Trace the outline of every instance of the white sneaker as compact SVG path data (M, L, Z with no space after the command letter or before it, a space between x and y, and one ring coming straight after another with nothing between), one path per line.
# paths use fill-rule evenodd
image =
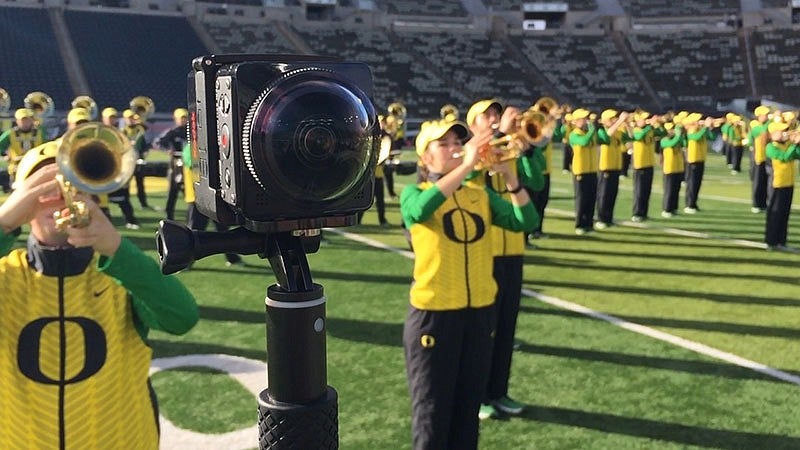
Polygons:
M689 207L685 207L683 211L687 214L696 214L698 210L695 208Z
M608 224L607 224L603 222L599 221L595 223L595 228L599 230L604 230L608 228Z
M764 211L764 209L757 207L751 207L751 213L756 214L760 213Z
M581 228L576 228L575 230L575 234L579 236L582 236L586 234L587 232L585 229Z
M133 223L126 223L125 227L128 229L135 230L136 230L140 229L140 225Z
M661 213L661 217L666 218L670 218L674 217L674 213L667 211L662 211Z
M643 222L643 217L641 216L634 215L633 217L632 215L631 221L637 223Z

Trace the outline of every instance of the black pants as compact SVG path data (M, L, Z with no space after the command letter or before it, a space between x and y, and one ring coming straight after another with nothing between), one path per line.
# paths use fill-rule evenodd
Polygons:
M613 224L614 209L618 193L620 171L601 171L598 178L597 199L597 211L598 221L607 224Z
M206 216L200 213L196 208L194 202L192 202L187 205L187 225L190 229L204 231L207 226L210 219ZM233 263L238 263L242 259L237 253L225 253L226 261ZM213 221L217 232L222 232L227 231L228 227L217 222Z
M550 193L550 173L544 175L544 184L542 190L538 191L527 190L530 198L540 216L540 221L533 233L541 233L545 209L549 201Z
M575 203L576 219L574 227L589 230L593 228L593 224L594 212L597 194L597 173L588 173L574 176Z
M686 183L686 207L698 209L698 198L704 172L704 162L696 162L687 164L688 169Z
M457 310L435 311L419 310L411 306L404 325L403 337L406 365L411 397L413 450L466 450L477 449L479 425L478 413L487 382L491 357L493 325L495 321L494 306L475 309L471 308Z
M513 256L496 256L494 259L493 274L498 287L495 304L496 316L495 336L488 382L484 399L484 404L507 395L509 382L516 324L520 307L523 270L523 255L517 255Z
M752 196L752 206L763 209L767 208L767 181L766 163L763 162L759 164L752 163L751 168Z
M683 180L684 172L680 172L678 173L664 174L663 179L664 192L663 197L662 210L666 212L675 213L678 208L681 184Z
M651 196L653 176L653 167L645 167L647 168L635 169L633 171L633 205L632 212L633 216L638 216L644 218L648 217L650 196Z
M171 159L167 176L169 184L167 199L165 209L167 218L173 220L178 194L183 188L183 179L182 160L178 157L173 156Z
M381 224L386 224L387 220L385 216L385 206L384 187L383 178L374 178L374 192L375 206L377 210L379 222ZM358 212L358 223L360 224L362 220L363 216L363 212Z
M627 151L622 153L622 166L621 175L627 177L631 163L632 157L631 153L630 155Z
M138 220L135 216L133 208L130 199L129 185L127 183L126 186L115 191L109 194L109 202L116 204L119 206L127 224L138 224Z
M136 186L137 192L137 197L141 207L145 208L149 207L146 194L144 179L145 181L144 169L144 165L138 164L134 172L134 178Z
M732 170L739 172L741 171L741 164L743 156L743 152L744 148L740 145L730 145L729 151L731 154L731 158Z
M787 244L788 228L788 224L793 196L794 187L788 187L784 188L775 188L769 202L767 211L765 237L766 244L771 246Z
M397 197L394 188L394 167L390 164L384 164L384 179L386 184L386 188L388 193L391 197Z
M573 156L573 151L572 147L568 144L564 144L563 149L563 153L562 170L571 171L572 162Z

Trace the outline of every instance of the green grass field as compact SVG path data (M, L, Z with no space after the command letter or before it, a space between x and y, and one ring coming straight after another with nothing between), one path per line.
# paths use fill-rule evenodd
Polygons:
M481 422L481 449L800 449L800 294L800 254L763 250L764 214L750 214L748 175L731 175L720 156L713 155L707 165L698 215L660 219L660 175L656 176L648 223L630 224L631 180L622 181L616 214L619 226L585 236L575 237L571 177L554 170L551 199L543 226L550 239L537 240L538 249L525 251L524 292L517 330L521 346L514 356L510 395L529 405L521 417ZM380 228L374 211L368 211L361 226L324 233L328 242L308 258L315 281L324 285L328 303L328 381L339 393L340 444L343 449L410 449L410 412L401 341L412 263L406 256L352 240L351 233L404 251L407 247L399 227ZM215 255L197 262L192 268L177 275L194 293L201 307L201 322L185 336L150 333L155 358L200 354L226 354L263 362L265 358L264 296L266 287L275 281L266 261L246 255L247 267L225 267L223 255ZM257 418L253 396L224 371L195 364L162 371L153 376L163 415L180 428L209 435L253 429ZM137 210L144 224L141 230L123 232L155 257L153 237L158 213ZM617 324L634 324L675 337L670 343L576 312L576 304L614 317ZM243 446L216 443L211 435L204 444L165 444L165 448L256 448L257 434ZM800 247L797 205L790 223L789 246ZM729 362L734 355L769 367L759 371ZM388 200L388 219L394 225L400 224L398 200ZM770 368L788 376L787 382L765 373ZM152 204L164 205L164 194L153 192ZM706 355L710 349L723 352L728 361ZM411 175L397 178L398 186L414 182ZM560 153L556 152L553 165L560 168Z

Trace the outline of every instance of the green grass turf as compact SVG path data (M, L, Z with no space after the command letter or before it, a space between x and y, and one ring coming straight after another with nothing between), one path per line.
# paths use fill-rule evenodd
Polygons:
M525 297L516 328L521 347L514 355L510 395L529 405L522 417L481 422L481 449L684 449L688 448L759 449L800 449L800 387ZM651 219L644 229L623 225L582 237L575 236L570 176L553 171L553 193L544 227L550 239L537 241L538 249L525 252L524 287L741 356L795 374L799 374L800 299L797 295L800 254L768 252L734 243L729 238L763 241L764 215L749 213L749 184L745 175L731 176L718 155L710 159L700 198L701 212L695 216L680 215L670 220L659 218L661 196L656 188L651 203ZM400 255L369 247L328 231L326 245L308 257L314 280L324 285L328 301L328 383L338 390L341 449L410 449L410 412L401 341L402 325L407 307L412 261ZM185 336L177 337L154 331L150 336L155 357L203 353L223 353L265 360L264 295L274 278L265 260L246 255L247 266L227 268L222 255L213 255L177 275L195 295L201 307L201 322ZM256 403L241 387L213 370L184 368L161 371L153 377L164 415L181 427L202 432L222 432L256 423ZM345 229L404 250L407 246L399 227L379 228L375 211L367 211L362 225ZM158 213L136 210L145 224L141 230L123 232L155 257L153 236ZM630 216L630 180L624 180L616 210L618 222ZM666 233L668 227L707 233L712 239L692 238ZM795 216L790 223L789 245L800 246L800 234ZM397 200L388 200L388 219L397 226L400 222ZM164 205L164 193L152 193L152 204ZM398 185L413 183L413 175L397 178ZM661 186L658 174L653 187Z

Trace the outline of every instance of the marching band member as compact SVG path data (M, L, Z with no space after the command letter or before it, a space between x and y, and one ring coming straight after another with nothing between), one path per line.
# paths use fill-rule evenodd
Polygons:
M495 332L489 376L485 395L478 415L480 419L496 418L503 414L517 415L523 411L523 405L509 397L509 382L516 324L521 298L523 259L525 248L525 233L492 226L491 231L493 254L493 276L497 286L495 300L496 322L494 326ZM495 136L512 134L518 131L520 112L516 107L507 107L503 111L500 102L492 99L477 101L467 112L467 124L474 135L494 132ZM535 155L526 156L523 151L519 158L508 161L509 171L517 175L517 185L524 189L539 190L543 184L541 156ZM469 184L490 189L506 201L513 202L512 196L507 187L510 183L504 174L486 170L469 180Z
M767 185L768 179L766 165L766 150L769 134L768 129L770 108L762 105L755 108L754 113L755 119L750 122L750 131L748 135L747 140L751 148L751 161L750 176L752 184L752 202L751 213L759 213L765 211L767 207Z
M648 219L649 203L651 194L655 159L655 132L653 126L647 121L651 114L643 111L634 114L634 126L630 133L633 144L632 160L633 172L633 208L631 222L641 222Z
M606 109L601 113L600 120L601 125L597 131L597 138L600 145L598 193L597 191L597 220L595 227L602 230L614 224L613 218L615 205L618 193L619 181L623 163L623 154L626 150L623 144L626 134L623 126L629 117L627 112L618 113L615 109Z
M493 134L488 131L468 139L469 131L463 122L434 121L423 127L416 138L416 151L429 170L428 181L406 187L401 194L401 215L410 234L415 257L413 282L410 293L410 306L403 332L405 356L411 396L413 449L476 449L478 445L479 409L486 386L490 363L494 324L494 303L497 286L492 276L492 241L489 228L492 224L516 231L523 231L534 227L539 218L526 193L507 163L494 166L492 170L504 176L511 196L511 204L489 189L463 184L478 162L480 150L489 144Z
M699 113L692 113L685 119L684 123L687 141L686 148L687 156L686 191L684 212L688 214L694 214L699 211L698 202L699 193L704 173L705 162L707 157L708 147L708 140L713 138L713 133L710 128L712 124L711 118L707 118L701 123L702 115Z
M129 181L125 186L109 194L108 198L110 202L117 204L122 212L126 222L126 228L131 229L140 229L138 220L135 216L130 200ZM115 108L108 107L103 109L101 116L102 123L115 128L119 128L119 122L118 113Z
M537 211L540 219L537 225L531 232L527 233L526 241L532 246L531 239L542 239L547 237L543 232L543 222L545 209L549 201L551 185L550 174L552 163L552 136L545 136L538 142L533 144L530 151L533 155L541 155L540 163L542 167L542 188L539 190L534 190L527 188L529 196Z
M187 134L188 110L184 108L178 108L174 110L173 118L175 126L159 138L157 142L158 147L168 151L171 155L169 170L167 176L169 183L168 193L165 210L167 219L174 219L174 212L178 194L182 187L183 182L182 155L183 148L186 143Z
M0 153L8 162L8 173L11 180L13 180L15 175L17 165L24 155L31 149L44 143L46 140L43 127L35 127L35 114L33 110L26 108L22 108L15 111L15 124L12 128L7 130L0 135Z
M572 130L568 137L573 156L571 164L574 182L576 216L575 221L575 233L580 236L593 231L593 221L595 205L597 197L597 184L598 158L596 140L596 127L592 121L587 120L590 114L588 110L581 108L572 111Z
M796 172L794 160L800 159L800 135L797 131L787 132L789 124L785 122L773 122L768 127L771 142L766 146L766 156L772 161L773 175L772 180L773 192L769 199L766 221L765 238L768 251L785 249L787 244L788 223L791 210Z
M722 133L727 134L726 138L728 145L728 150L730 154L730 166L732 175L738 174L741 170L741 163L743 155L744 145L747 133L745 127L743 118L733 113L726 114L726 120L727 129L721 129Z
M0 410L0 448L16 448L23 442L25 447L98 449L119 448L157 449L159 440L157 401L148 376L152 351L146 341L150 328L176 334L186 333L198 321L199 313L194 298L177 278L162 275L156 262L119 234L95 203L86 196L80 196L88 208L90 221L87 227L68 227L63 231L56 227L52 213L68 211L55 179L58 169L55 163L56 146L43 145L28 152L18 166L15 190L0 208L0 283L4 288L0 297L0 376L4 381L0 387L4 405ZM27 223L31 224L27 248L9 251L18 236L12 231Z
M664 123L664 129L668 134L661 139L662 157L663 183L663 199L661 216L665 218L672 218L676 213L678 208L680 188L683 180L685 168L683 146L684 136L682 127L670 122Z
M140 117L130 109L123 110L123 118L125 121L122 131L130 140L134 149L137 153L137 165L134 173L134 177L137 193L137 197L141 207L148 209L155 209L148 204L144 180L144 165L148 150L148 145L146 141L146 134L147 126L141 122Z

